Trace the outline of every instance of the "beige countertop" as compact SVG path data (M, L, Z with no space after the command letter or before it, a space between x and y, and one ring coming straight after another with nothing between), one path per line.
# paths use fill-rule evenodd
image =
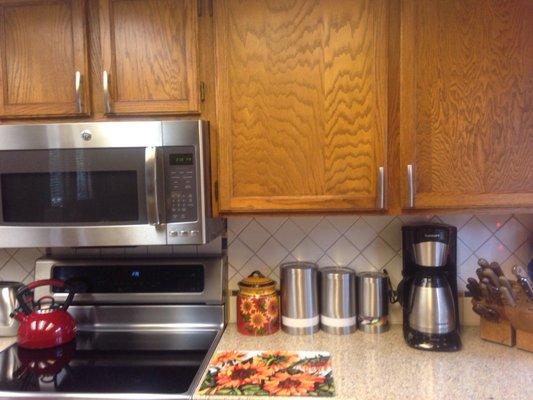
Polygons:
M370 399L374 400L411 399L533 399L533 354L480 340L478 328L464 328L462 334L463 350L456 353L433 353L411 349L404 343L400 326L395 324L389 332L379 335L365 334L359 331L349 336L335 336L320 332L311 336L291 336L279 331L274 335L260 338L246 337L237 333L234 324L229 324L216 350L260 350L327 351L332 354L333 375L336 388L336 399ZM0 351L15 342L15 338L0 338ZM229 400L237 400L248 397L231 396ZM195 399L206 399L202 396L195 395ZM219 399L224 397L214 396Z
M533 354L521 350L487 342L479 338L479 328L464 328L462 332L463 350L455 353L426 352L410 348L404 342L400 325L394 325L390 331L379 335L366 334L359 331L348 336L335 336L320 332L311 336L291 336L282 332L262 338L247 337L237 334L235 324L229 324L216 350L261 350L326 351L331 353L336 394L335 399L391 399L533 399ZM227 399L251 399L254 397L232 396ZM196 394L195 399L207 398ZM219 399L224 397L212 396Z

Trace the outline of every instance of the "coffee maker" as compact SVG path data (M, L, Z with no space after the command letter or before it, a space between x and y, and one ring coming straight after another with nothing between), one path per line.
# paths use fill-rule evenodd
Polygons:
M459 334L456 253L457 229L452 226L441 224L406 225L402 227L403 266L402 273L403 278L398 288L398 297L403 309L403 328L404 338L409 346L419 349L433 351L456 351L461 349L461 342Z

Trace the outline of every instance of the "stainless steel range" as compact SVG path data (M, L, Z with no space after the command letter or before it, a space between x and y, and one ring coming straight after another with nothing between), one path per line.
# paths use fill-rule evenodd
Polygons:
M77 292L69 311L77 321L78 333L75 341L63 346L45 350L25 350L14 345L0 353L0 399L48 399L65 398L88 399L174 399L191 398L203 371L222 334L225 325L226 261L224 257L190 259L116 259L60 260L42 259L37 261L36 278L54 278L66 280ZM35 298L48 295L61 302L65 295L58 289L38 288L35 292Z

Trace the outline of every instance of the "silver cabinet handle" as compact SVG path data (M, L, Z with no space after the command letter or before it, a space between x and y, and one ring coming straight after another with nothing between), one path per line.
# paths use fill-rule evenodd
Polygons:
M407 205L410 209L414 207L414 190L413 169L413 165L408 163L407 168Z
M377 184L377 208L380 209L384 209L385 204L384 203L384 167L380 166L378 169Z
M104 114L108 114L111 112L110 103L108 82L109 78L108 73L105 69L103 72L102 80L103 86L103 92L104 110Z
M148 222L152 225L157 227L161 225L158 195L157 151L157 147L147 147L145 150L145 179L146 197Z
M75 97L76 109L76 113L82 113L81 89L81 75L80 71L76 71L75 74Z

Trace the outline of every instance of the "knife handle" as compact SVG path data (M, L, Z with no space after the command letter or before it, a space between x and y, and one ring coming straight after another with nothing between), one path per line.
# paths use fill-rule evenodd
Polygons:
M484 276L482 272L483 272L482 268L477 268L476 271L475 271L478 278L480 282L483 280Z
M503 303L512 307L516 307L517 304L515 299L511 291L505 286L501 286L499 290L502 296L501 296L503 300Z
M495 287L498 288L500 285L499 279L497 274L490 268L484 268L482 271L482 275L487 278L490 279L491 284Z
M490 266L489 262L485 259L483 258L479 258L478 261L478 265L482 268L486 268Z
M490 262L489 268L493 270L496 274L498 277L504 275L504 273L500 265L496 262L492 262L491 264Z

